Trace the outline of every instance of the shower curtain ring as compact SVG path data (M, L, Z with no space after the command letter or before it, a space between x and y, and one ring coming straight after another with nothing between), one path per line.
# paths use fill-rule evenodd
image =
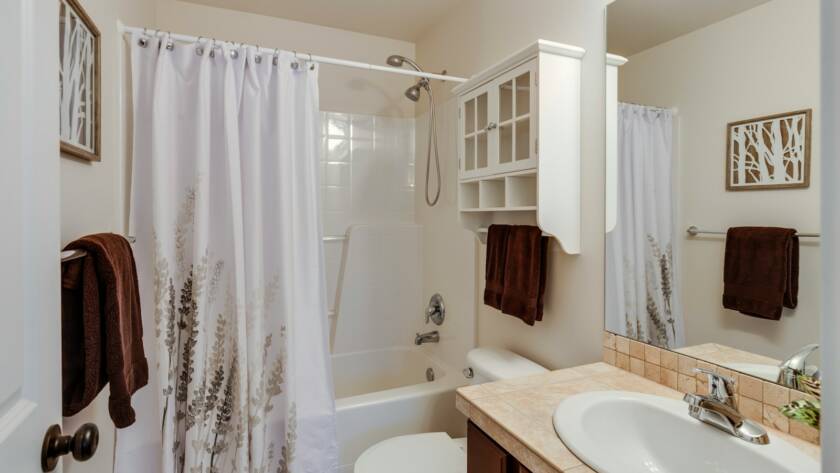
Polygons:
M314 70L315 68L315 64L311 53L309 53L310 68L309 66L310 71Z
M147 36L148 36L147 32L147 28L143 28L143 36L138 39L138 45L143 48L146 48L148 45L148 40Z
M261 50L262 50L261 46L257 44L256 46L255 44L256 49L255 60L256 64L261 64L262 60Z
M294 70L298 70L300 66L297 56L297 52L294 50L293 49L293 53L295 60L296 61L291 63L291 68Z
M203 36L199 36L197 40L196 41L196 54L199 56L203 56L204 52L204 49L201 42L203 38Z
M276 66L278 65L279 57L279 52L278 48L276 48L274 49L273 58L273 65Z
M167 50L170 51L174 50L175 45L174 44L171 37L171 31L168 31L166 37L167 38L166 47Z
M210 50L209 57L214 59L215 55L216 43L216 39L214 38L212 38L211 48Z

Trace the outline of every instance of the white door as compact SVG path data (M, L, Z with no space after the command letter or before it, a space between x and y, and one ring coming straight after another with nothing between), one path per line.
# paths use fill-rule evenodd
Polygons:
M0 63L0 213L0 471L12 473L35 473L41 471L40 455L44 435L49 426L61 423L59 241L58 62L58 0L0 0L0 42L3 46L3 57Z

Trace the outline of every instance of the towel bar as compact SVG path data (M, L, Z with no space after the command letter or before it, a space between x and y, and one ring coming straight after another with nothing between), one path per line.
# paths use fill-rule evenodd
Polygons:
M84 250L69 250L61 252L61 263L63 263L85 257L88 253ZM127 236L126 239L132 244L136 243L136 238L133 236Z
M691 236L696 236L702 234L727 235L727 232L723 231L716 231L702 230L697 227L692 225L687 228L686 233ZM797 236L801 237L810 238L819 238L821 234L817 233L797 233Z

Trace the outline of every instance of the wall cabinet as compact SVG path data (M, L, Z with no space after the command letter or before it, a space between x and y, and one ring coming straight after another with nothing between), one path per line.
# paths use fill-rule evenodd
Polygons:
M506 451L472 422L468 423L467 473L531 473L514 458L511 454Z
M530 112L536 108L535 80L537 60L533 59L467 94L460 99L461 172L461 178L472 178L536 168L536 115Z
M582 48L540 40L453 88L453 93L458 96L459 112L457 136L459 167L459 209L463 225L481 235L491 223L508 223L538 225L544 232L556 238L568 254L580 253L580 117L581 59L585 52Z

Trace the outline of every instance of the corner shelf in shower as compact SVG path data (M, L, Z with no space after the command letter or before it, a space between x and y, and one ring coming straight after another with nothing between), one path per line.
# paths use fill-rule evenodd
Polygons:
M537 225L547 234L557 239L564 251L570 254L580 254L580 112L581 60L586 51L580 48L543 40L538 41L452 89L459 101L458 138L459 171L458 198L461 223L483 241L490 223Z

